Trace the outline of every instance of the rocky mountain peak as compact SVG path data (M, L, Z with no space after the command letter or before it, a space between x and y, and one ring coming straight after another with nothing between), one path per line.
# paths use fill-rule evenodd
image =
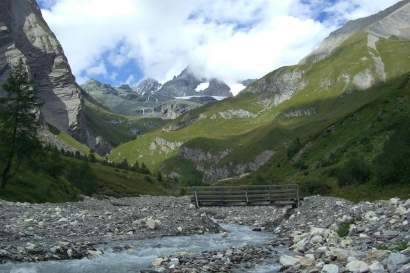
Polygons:
M118 94L118 91L114 88L111 85L102 83L96 80L93 79L88 81L80 87L84 88L82 89L85 91L90 94L91 93L96 92L106 94Z
M153 94L161 88L161 84L157 81L156 80L151 78L147 78L139 82L135 89L135 92L140 95L142 96L147 95L151 95Z

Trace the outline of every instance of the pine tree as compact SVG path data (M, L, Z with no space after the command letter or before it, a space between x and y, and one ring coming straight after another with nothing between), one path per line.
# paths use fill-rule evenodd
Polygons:
M144 163L142 163L140 169L141 169L141 173L146 174L150 174L150 171Z
M158 170L157 176L157 180L158 182L162 182L163 181L163 177L161 172L159 171Z
M0 175L0 187L4 188L12 177L16 174L20 166L23 161L32 159L36 152L41 148L41 144L38 138L38 130L40 127L40 122L38 116L39 110L41 105L36 98L34 86L31 81L25 65L20 61L11 71L6 83L2 86L6 93L6 97L1 99L0 112L0 140L1 158L3 163Z

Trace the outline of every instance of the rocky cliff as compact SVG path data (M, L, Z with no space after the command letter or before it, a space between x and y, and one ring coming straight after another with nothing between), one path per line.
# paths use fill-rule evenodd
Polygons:
M30 71L38 92L39 97L44 104L41 113L44 120L60 130L67 132L79 139L84 139L84 124L82 116L82 106L80 89L76 82L62 48L60 44L53 33L47 25L35 0L2 0L0 3L0 83L6 79L12 65L21 59L26 63Z

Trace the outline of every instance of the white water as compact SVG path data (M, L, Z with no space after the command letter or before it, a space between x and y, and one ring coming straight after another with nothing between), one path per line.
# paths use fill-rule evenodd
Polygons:
M239 247L247 245L256 245L264 243L273 238L271 233L252 232L250 228L241 226L229 225L222 226L229 231L228 236L224 237L220 234L213 234L184 236L166 237L157 239L138 241L130 241L118 243L114 243L104 249L105 254L96 258L66 261L53 261L34 263L25 263L9 264L0 265L0 273L132 273L139 272L139 270L149 268L153 260L157 257L171 255L180 252L198 253L204 251L225 249L231 247ZM113 253L110 249L117 245L129 245L134 248L131 250L118 253ZM262 270L254 272L275 272Z

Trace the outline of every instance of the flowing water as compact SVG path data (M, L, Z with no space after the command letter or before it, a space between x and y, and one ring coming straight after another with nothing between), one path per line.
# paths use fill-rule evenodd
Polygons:
M254 232L248 227L232 225L224 225L223 227L230 232L225 238L222 234L214 234L183 236L165 237L158 239L154 239L138 241L130 241L110 244L109 246L104 246L104 255L91 259L85 258L80 260L60 261L52 261L33 263L8 263L0 266L0 273L131 273L140 272L138 270L150 268L152 262L156 257L171 255L180 252L197 253L202 251L219 250L225 249L231 247L239 247L247 245L256 245L264 243L273 238L272 233ZM111 249L118 244L132 246L132 249L127 251L114 253ZM255 272L273 272L274 265L269 265L257 268Z

